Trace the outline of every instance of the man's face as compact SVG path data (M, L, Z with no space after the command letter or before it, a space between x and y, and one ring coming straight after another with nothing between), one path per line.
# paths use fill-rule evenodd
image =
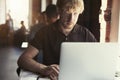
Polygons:
M66 29L73 28L76 23L78 19L79 13L80 13L79 9L67 9L69 10L64 10L60 12L60 20L63 28L64 27Z

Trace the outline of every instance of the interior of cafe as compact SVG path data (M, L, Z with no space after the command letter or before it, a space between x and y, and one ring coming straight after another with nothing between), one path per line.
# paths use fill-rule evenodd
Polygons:
M56 6L57 0L0 0L0 65L0 79L3 80L8 80L6 79L13 80L17 80L18 78L17 73L16 75L17 63L17 59L28 45L28 40L29 42L30 34L29 36L32 27L40 22L43 22L43 19L45 22L45 18L42 14L46 9L46 7L50 4L55 4ZM118 0L83 0L84 2L84 10L82 14L80 15L79 16L77 23L89 29L93 34L99 43L109 43L111 42L120 43L120 30L119 26L120 20L119 22L120 16L119 18L120 12L119 8L120 6L120 1ZM25 28L24 29L24 30L21 29ZM120 68L118 69L119 71L120 69Z

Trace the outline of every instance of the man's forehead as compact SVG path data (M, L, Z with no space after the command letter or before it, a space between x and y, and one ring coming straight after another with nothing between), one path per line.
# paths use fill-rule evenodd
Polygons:
M80 12L80 8L78 7L74 8L66 8L62 11L65 12L72 12L70 13L75 12L79 13Z
M80 13L82 13L84 9L84 5L83 0L65 0L61 1L63 0L58 0L57 5L60 12L65 11L69 11L67 10L74 9L72 10Z

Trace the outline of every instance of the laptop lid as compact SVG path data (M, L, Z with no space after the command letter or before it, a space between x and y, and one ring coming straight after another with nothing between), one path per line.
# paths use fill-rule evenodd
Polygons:
M116 62L118 57L119 49L119 45L116 43L88 43L70 42L64 42L63 44L62 42L61 49L60 66L59 80L114 80L114 78L116 70Z

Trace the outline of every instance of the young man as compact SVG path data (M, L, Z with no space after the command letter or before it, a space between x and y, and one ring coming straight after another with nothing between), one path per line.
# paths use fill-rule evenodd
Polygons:
M60 17L60 19L54 23L50 25L39 30L34 39L30 42L29 41L29 46L26 50L20 57L18 61L18 64L22 69L27 70L32 72L37 73L42 76L44 76L50 78L52 80L57 80L57 79L59 72L59 68L60 50L60 46L62 42L95 42L96 40L92 34L85 28L77 24L76 23L78 19L79 14L81 14L82 13L84 9L84 5L82 0L58 0L58 3L57 3L59 11ZM34 58L42 48L43 52L43 63L39 63L34 60Z

